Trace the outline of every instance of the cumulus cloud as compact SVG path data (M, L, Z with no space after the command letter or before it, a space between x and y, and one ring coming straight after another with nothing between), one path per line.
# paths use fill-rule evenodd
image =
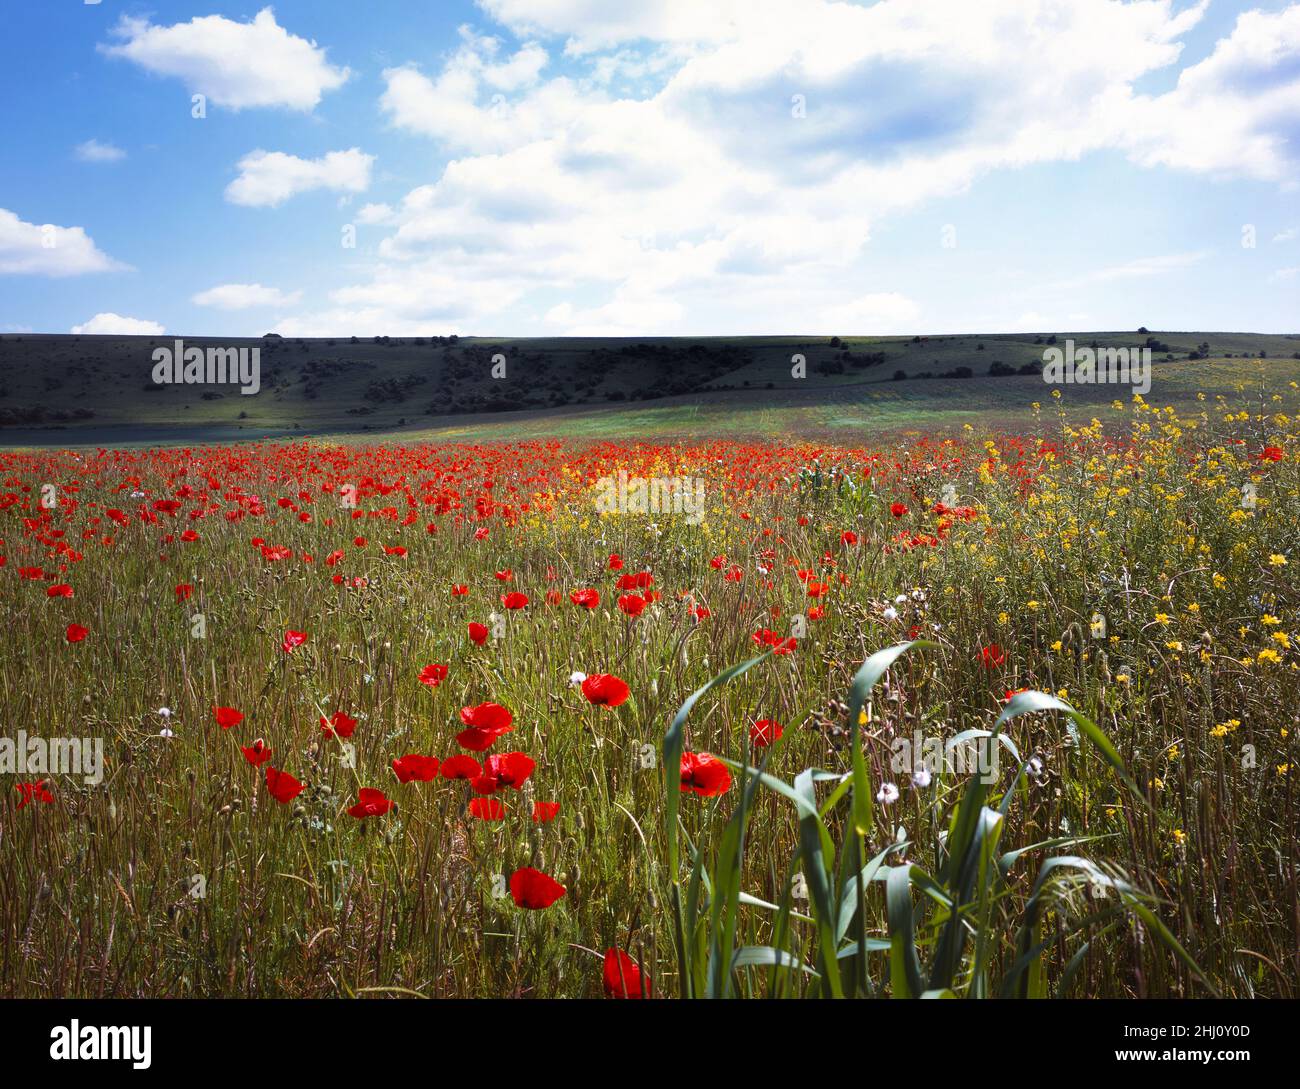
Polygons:
M100 163L117 162L126 158L126 152L110 143L105 143L93 138L80 143L74 150L76 157L83 161Z
M1162 165L1195 172L1244 176L1296 186L1295 175L1300 163L1300 4L1274 12L1250 11L1240 15L1231 34L1218 42L1208 58L1181 71L1176 87L1165 95L1135 98L1130 105L1128 145L1136 159L1145 165Z
M449 160L441 172L390 205L366 207L361 217L390 228L362 282L337 291L321 317L427 332L456 321L496 328L528 309L541 329L571 332L783 332L794 326L852 333L911 327L923 309L870 260L873 227L935 199L957 195L988 174L1112 151L1143 165L1281 179L1300 168L1294 97L1300 87L1300 41L1292 31L1299 9L1241 18L1232 32L1164 94L1139 94L1138 81L1179 63L1183 37L1202 19L1207 2L1079 0L881 0L868 6L817 0L655 0L624 6L589 0L479 0L479 7L515 35L519 48L468 30L438 67L400 64L384 70L380 110L393 128L434 141ZM1124 261L1091 274L1094 282L1175 275L1199 254ZM1207 96L1229 94L1234 118L1213 121L1190 152ZM408 275L432 287L448 267L457 271L448 296L400 293Z
M118 270L125 268L100 250L82 227L64 227L51 224L39 225L22 221L14 212L0 208L0 273L36 275L59 277Z
M166 332L164 326L156 322L118 315L112 312L100 312L86 322L72 326L70 333L75 334L106 335L160 335Z
M293 35L277 23L271 7L262 9L250 22L239 22L215 14L168 26L153 25L147 19L123 16L113 32L119 43L99 46L105 54L130 60L153 74L181 79L191 92L204 94L211 103L234 110L259 107L278 107L310 112L325 93L342 85L350 75L349 69L329 65L325 50L313 41Z
M192 302L198 305L231 311L268 307L289 306L297 303L302 297L302 292L285 292L277 288L267 287L257 283L249 284L232 283L216 286L192 296Z
M382 203L367 203L360 208L354 218L356 222L365 225L370 225L388 222L394 213L389 205Z
M306 159L280 152L269 152L259 149L245 156L238 162L239 176L226 187L225 198L231 203L254 207L277 206L296 194L318 189L358 194L368 188L374 156L361 152L357 147L344 151L333 151L317 159Z

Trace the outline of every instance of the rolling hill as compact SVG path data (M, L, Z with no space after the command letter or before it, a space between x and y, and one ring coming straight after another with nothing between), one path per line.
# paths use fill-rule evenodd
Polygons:
M1226 391L1244 384L1268 387L1300 378L1300 335L1143 331L1126 333L986 334L898 337L559 338L407 337L284 339L183 338L187 347L254 347L260 350L260 391L247 397L235 385L157 385L152 378L154 349L174 346L175 337L119 337L26 334L0 336L0 445L48 445L216 441L301 434L446 436L727 434L835 434L846 428L880 430L994 420L1012 422L1047 392L1040 375L1045 347L1072 339L1080 346L1153 348L1153 402L1187 403L1199 392ZM1128 393L1124 386L1067 386L1065 402L1081 413ZM791 372L802 357L801 378Z

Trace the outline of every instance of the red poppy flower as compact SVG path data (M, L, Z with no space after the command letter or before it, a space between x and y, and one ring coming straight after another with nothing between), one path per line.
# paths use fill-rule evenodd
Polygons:
M263 739L259 738L255 740L251 746L241 747L241 751L249 763L255 768L259 767L271 758L272 751L265 743Z
M382 791L375 788L361 788L358 793L358 802L347 810L350 815L359 819L363 819L373 816L380 816L388 812L394 807L394 803L384 795Z
M419 682L427 686L436 688L440 682L448 676L448 666L440 664L429 664L424 667L419 675Z
M857 534L850 530L846 530L841 535L841 542L846 546L851 547L856 545L859 539Z
M618 606L620 610L630 617L638 617L643 613L647 603L644 597L637 594L621 595L618 599Z
M609 674L592 674L581 682L581 689L585 698L594 705L616 707L624 703L629 697L630 691L628 685L619 677Z
M473 779L479 777L481 773L481 765L471 757L462 754L458 754L441 761L441 775L449 780L462 779Z
M178 584L175 588L176 601L178 604L183 602L191 597L194 589L193 584Z
M485 758L481 775L471 781L471 786L477 793L488 794L507 787L519 790L535 769L535 761L521 751L491 755Z
M505 812L505 807L499 800L482 797L476 797L469 802L468 811L475 818L487 821L498 821L504 818Z
M515 591L502 596L501 600L505 608L509 610L517 610L522 609L528 605L530 600L525 594Z
M897 519L902 517L909 513L909 508L904 504L900 502L893 502L890 507L890 512L893 517Z
M47 588L46 592L48 597L53 598L59 597L66 598L74 598L74 593L73 588L67 584L57 584Z
M757 644L771 646L776 655L785 655L797 648L797 639L792 637L786 638L768 629L760 629L752 634L752 640Z
M1269 445L1264 447L1258 457L1260 461L1280 462L1284 456L1284 451L1282 447Z
M1002 665L1006 660L1006 655L1003 649L995 642L982 648L980 652L981 665L986 669L993 669Z
M783 726L773 720L761 719L750 726L749 736L752 744L757 747L768 747L775 741L781 738L783 734Z
M600 603L600 596L597 590L588 588L578 590L570 593L570 600L576 605L589 609L594 609L598 607Z
M509 732L514 717L508 708L493 702L485 702L476 706L460 708L460 717L462 722L469 726L499 733Z
M349 716L340 710L335 712L328 721L324 716L320 716L320 725L327 736L335 736L343 738L351 737L357 725L358 720Z
M437 777L440 765L438 758L416 754L409 754L390 761L399 783L405 783L413 781L430 782Z
M19 809L23 808L33 800L39 801L45 804L50 804L54 803L54 798L46 786L48 780L39 780L39 781L17 784L16 788L22 796L16 808Z
M67 626L66 633L66 640L70 643L77 643L83 641L90 632L90 629L79 624L73 623Z
M451 594L455 597L460 597L467 596L469 592L469 589L467 585L459 584L454 584L451 588Z
M287 630L282 641L282 649L285 653L289 653L297 647L303 644L309 639L307 633L291 630Z
M547 823L554 820L560 811L560 803L538 801L533 804L532 819L535 823Z
M611 948L606 951L603 967L603 986L606 997L614 999L639 999L651 997L651 988L648 980L643 980L641 970L637 962L621 950Z
M266 787L274 799L282 804L286 804L294 799L304 788L303 784L288 773L269 766L266 770Z
M485 644L490 630L485 625L475 622L470 622L468 625L468 634L471 641L476 645L481 646Z
M398 558L407 556L407 549L403 546L397 545L399 546L384 546L383 550L385 554L398 556Z
M617 554L610 554L608 558L608 570L614 571L623 569L623 561L621 556Z
M731 784L731 775L726 766L710 754L704 753L698 754L686 751L681 756L680 779L681 789L704 798L724 794Z
M513 872L510 881L510 890L515 903L522 908L533 910L544 909L549 907L566 894L566 888L547 875L531 867L525 867Z
M221 706L213 706L213 712L215 720L222 729L228 729L241 723L245 716L236 708Z

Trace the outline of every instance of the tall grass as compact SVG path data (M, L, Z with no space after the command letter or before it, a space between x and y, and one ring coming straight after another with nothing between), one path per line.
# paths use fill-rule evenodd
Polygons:
M6 733L105 738L110 762L103 785L50 776L54 803L23 806L9 776L0 805L0 991L9 995L600 995L603 951L626 950L660 995L1068 994L1077 996L1294 995L1299 967L1294 743L1300 693L1297 433L1289 391L1181 418L1137 403L1082 431L1038 421L1039 437L971 434L961 441L907 440L885 449L733 443L414 447L244 446L200 451L1 454L0 702ZM487 700L511 707L517 727L504 747L533 755L538 769L499 823L471 819L465 782L396 783L388 762L407 752L453 755L460 708ZM589 483L616 470L702 476L710 498L706 518L595 514ZM891 745L914 734L998 748L1008 769L994 784L948 770L915 787L891 769ZM719 799L679 794L676 759L683 748L729 759L735 782ZM288 807L275 803L239 749L260 736L308 789ZM662 597L634 621L618 612L609 553L653 572ZM566 896L545 911L519 910L500 883L522 865L537 867L566 885ZM619 709L592 707L568 681L573 671L623 676L633 697ZM792 654L756 656L755 630L786 631L814 605L824 608ZM384 788L397 810L362 822L346 814L361 785ZM317 724L338 709L358 717L354 761ZM748 728L761 717L785 724L779 745L754 750ZM465 623L504 616L504 638L470 645ZM138 509L181 492L182 510L149 523ZM239 706L246 722L225 732L212 721L213 705ZM568 591L589 585L603 596L594 612L569 604ZM451 668L436 690L417 683L428 662ZM293 549L292 559L266 560L250 538ZM356 512L338 506L338 486L362 484ZM529 818L537 800L561 803L550 825ZM527 610L503 611L504 589L528 592ZM291 655L279 649L286 628L311 634ZM970 520L933 512L953 493ZM39 507L41 484L60 486L54 510ZM92 629L81 644L63 637L72 621ZM73 599L46 597L55 580L74 586ZM18 569L38 564L54 578L24 580ZM484 495L499 504L484 519L473 512ZM193 613L206 617L206 639L192 637ZM460 507L425 503L454 492Z

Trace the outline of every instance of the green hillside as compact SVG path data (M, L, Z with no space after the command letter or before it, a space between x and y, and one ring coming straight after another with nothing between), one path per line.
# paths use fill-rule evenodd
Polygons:
M1153 402L1183 404L1200 392L1228 392L1242 384L1267 388L1300 378L1300 335L1141 332L1130 333L982 334L926 337L559 338L185 339L186 346L257 347L261 353L261 390L254 396L241 395L236 386L157 385L151 378L154 348L173 345L175 337L0 336L0 444L224 440L286 434L538 435L567 434L620 437L643 434L835 434L845 429L885 430L1016 418L1048 392L1039 374L1045 348L1073 338L1078 346L1153 348ZM1128 391L1105 385L1067 387L1065 402L1082 413ZM803 378L791 373L801 356Z

